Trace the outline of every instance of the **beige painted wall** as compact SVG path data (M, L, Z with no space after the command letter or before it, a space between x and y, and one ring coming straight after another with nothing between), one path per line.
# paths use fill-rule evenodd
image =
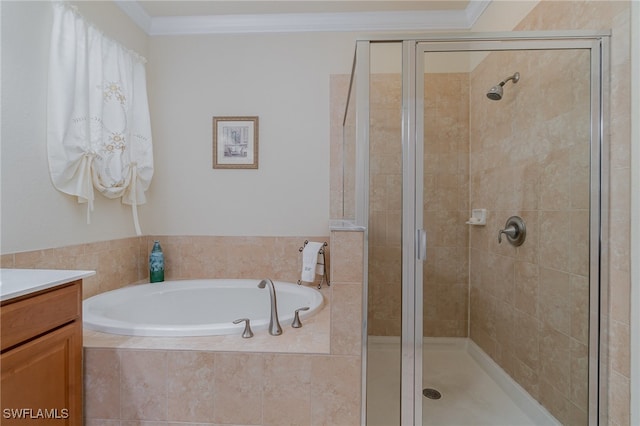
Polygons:
M349 72L353 53L353 34L283 34L154 37L150 44L151 67L148 73L155 142L156 174L150 193L155 213L149 217L150 230L170 234L245 235L277 235L324 234L328 232L329 202L329 74ZM212 116L259 116L259 170L230 170L212 169Z
M147 76L154 142L155 173L148 195L148 203L139 208L143 234L193 235L284 236L328 234L329 204L329 75L350 72L356 34L344 33L147 37L111 2L77 2L80 13L118 41L148 57ZM46 88L51 10L48 2L2 2L3 107L2 140L2 254L134 236L130 207L98 196L90 225L86 224L85 205L78 205L75 199L54 189L49 178L46 151ZM259 170L212 170L212 116L255 115L260 117Z

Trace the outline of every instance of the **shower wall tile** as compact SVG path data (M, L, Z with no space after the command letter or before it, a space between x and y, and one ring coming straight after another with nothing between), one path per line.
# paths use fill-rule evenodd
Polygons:
M529 315L515 308L514 313L514 330L512 347L518 361L525 365L537 374L540 369L541 346L544 342L541 339L539 332L541 325L540 321L536 318Z
M370 79L370 197L370 220L368 228L369 233L368 320L368 334L373 335L398 335L400 330L400 300L398 296L401 286L400 252L402 229L402 171L401 124L402 110L401 106L402 88L400 74L373 74Z
M571 316L572 312L570 308L572 305L571 300L572 290L570 282L570 275L566 273L551 269L544 268L540 268L540 291L539 296L540 310L540 317L544 319L547 324L556 330L565 334L569 335L571 331Z
M517 28L519 30L539 30L596 29L611 30L611 66L609 146L609 168L611 172L611 181L608 189L610 193L609 218L609 289L610 299L609 312L604 312L604 322L610 324L610 334L628 334L622 330L613 331L615 322L629 324L629 312L628 305L630 284L629 267L629 204L630 196L628 190L630 179L629 175L630 129L630 53L629 42L630 24L629 1L601 2L590 2L587 8L583 2L575 2L541 2ZM603 369L609 368L609 414L608 423L612 425L629 425L629 403L627 355L629 351L628 339L618 337L616 342L611 341L610 351L619 353L622 358L608 366L604 360ZM576 202L576 207L584 209L585 196L580 203ZM606 321L608 315L615 317L616 321Z
M571 355L570 338L548 326L543 324L541 332L540 349L540 371L541 375L547 382L551 386L565 398L569 398L570 392Z
M469 191L470 207L485 206L489 209L486 229L470 229L470 335L499 364L561 421L568 424L586 418L584 391L586 384L584 349L588 337L589 209L589 78L582 71L589 68L589 56L583 51L567 52L529 51L525 55L520 52L493 52L470 74L469 97L483 101L470 102L470 126ZM498 244L496 235L488 230L502 229L508 216L520 215L527 225L527 240L518 248L504 243ZM505 88L505 97L499 102L487 104L483 94L497 75L502 75L506 69L520 72L522 80ZM543 9L552 3L546 3L535 8Z
M524 313L536 318L538 317L539 279L539 266L533 263L518 261L514 264L515 274L515 284L514 307Z
M612 369L618 372L625 377L630 377L630 354L628 348L630 344L629 325L612 320L610 324L610 332L609 336L610 348L610 356Z
M586 276L570 275L571 297L570 305L571 311L571 325L570 336L583 344L588 344L589 334L589 280Z
M615 370L610 373L611 375L609 383L609 425L630 425L630 379L626 376L620 374Z
M424 79L425 94L424 129L424 225L428 235L430 254L423 268L424 320L423 325L424 335L434 337L467 337L468 331L469 231L466 226L461 226L469 218L469 133L468 74L464 73L425 74Z
M610 305L611 319L621 323L629 325L630 321L630 298L628 287L622 286L611 286L610 291ZM611 277L610 279L612 283L630 282L630 276L629 271L623 271L615 269L609 272Z
M588 346L572 339L570 343L571 357L571 390L570 399L580 410L587 412L588 410L588 364L589 358Z

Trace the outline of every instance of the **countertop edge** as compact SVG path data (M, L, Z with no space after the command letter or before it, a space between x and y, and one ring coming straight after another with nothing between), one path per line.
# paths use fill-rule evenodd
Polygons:
M97 272L90 270L55 270L33 269L0 269L0 302L5 302L21 296L44 290L74 281L92 276Z

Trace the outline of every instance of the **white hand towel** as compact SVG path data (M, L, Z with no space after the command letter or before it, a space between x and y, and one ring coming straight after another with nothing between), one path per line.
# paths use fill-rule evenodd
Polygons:
M303 248L303 261L302 268L301 281L309 282L313 282L315 278L316 266L318 262L318 256L319 250L323 247L323 243L317 242L310 242Z

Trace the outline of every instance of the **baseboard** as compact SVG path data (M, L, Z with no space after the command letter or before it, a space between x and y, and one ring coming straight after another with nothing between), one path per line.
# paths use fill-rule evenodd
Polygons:
M561 423L550 413L534 398L523 388L516 382L476 344L471 339L467 339L467 352L483 369L512 399L516 404L521 409L534 421L536 425L561 425Z

